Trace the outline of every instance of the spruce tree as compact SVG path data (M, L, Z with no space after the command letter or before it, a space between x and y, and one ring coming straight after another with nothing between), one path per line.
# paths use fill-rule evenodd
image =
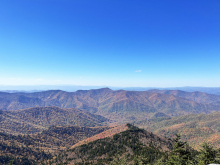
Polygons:
M180 135L177 134L175 138L174 139L173 149L172 151L169 155L167 162L164 164L169 165L186 165L193 164L192 159L191 153L188 145L186 142L182 142L181 143L180 138L181 140Z
M212 146L205 142L202 144L202 148L199 152L199 155L197 157L198 165L206 165L212 163L220 163L220 162L217 157L218 151L219 150L214 149Z

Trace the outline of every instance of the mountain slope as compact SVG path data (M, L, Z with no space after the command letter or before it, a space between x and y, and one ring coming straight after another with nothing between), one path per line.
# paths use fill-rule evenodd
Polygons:
M22 135L17 136L3 133L0 132L0 164L9 164L13 159L13 164L17 165L26 164L33 164L37 161L42 161L42 160L50 158L52 156L49 152L45 152L44 150L38 148L37 145L33 147L32 144L33 141L31 140L30 136L20 136Z
M77 143L95 135L100 133L109 129L111 129L111 127L88 127L70 126L53 126L48 129L43 131L42 133L38 133L37 135L31 135L33 138L38 139L44 139L44 144L46 144L46 146L44 147L50 148L51 152L58 152L63 151L70 148Z
M68 92L57 90L32 93L0 93L0 109L9 110L15 110L24 107L51 106L55 106L63 108L76 108L85 110L96 114L101 115L117 122L122 122L120 123L128 122L136 120L143 120L149 118L155 117L155 114L159 112L169 116L177 116L195 113L209 113L220 110L220 105L218 105L218 99L214 100L215 104L212 101L194 102L199 99L191 100L189 98L179 97L172 94L155 93L147 91L126 91L122 90L114 91L108 88L102 88L104 89L88 90L81 90L74 92ZM214 98L209 98L211 100Z
M73 108L65 109L66 108L52 107L36 107L34 108L30 108L21 110L9 111L0 111L0 130L3 131L11 133L33 133L40 132L45 129L49 127L54 125L59 126L69 125L82 126L98 126L102 125L102 123L107 121L109 120L99 115L95 115L85 111Z
M25 164L34 164L34 162L38 162L50 158L56 154L68 149L73 145L80 141L100 133L110 128L111 127L82 127L74 126L54 127L56 126L48 128L50 129L45 130L41 133L28 135L13 135L5 133L0 132L0 164L9 164L11 160L14 160L13 164L18 165Z
M170 95L171 94L175 96L184 98L189 100L194 101L198 103L205 103L209 104L220 105L220 97L219 95L209 94L202 92L187 92L179 90L150 90L148 91L158 93Z
M89 143L99 139L104 139L102 138L110 137L118 133L128 130L129 128L127 124L123 124L123 125L114 126L111 128L101 133L95 135L89 138L83 140L73 145L71 148L74 148L78 146L82 146L81 145Z
M207 114L194 114L176 117L171 118L169 117L165 117L148 120L136 122L135 126L136 125L147 130L162 136L171 138L175 136L176 133L180 133L183 141L187 141L190 145L196 149L198 149L201 144L205 141L206 141L212 144L217 147L220 147L220 112L213 112L215 113Z
M105 138L92 141L86 144L81 145L76 147L61 154L52 160L47 162L49 164L57 164L61 163L66 164L109 164L117 157L126 157L127 163L131 163L135 156L136 157L143 156L145 163L152 163L155 159L160 158L163 154L164 156L166 151L170 151L172 147L172 141L165 138L159 137L158 136L128 124L127 126L127 130L122 130L122 132L114 134L111 136Z

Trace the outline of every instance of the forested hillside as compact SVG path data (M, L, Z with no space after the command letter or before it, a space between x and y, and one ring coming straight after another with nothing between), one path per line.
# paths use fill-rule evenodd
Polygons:
M41 142L36 139L34 139L28 135L23 136L21 135L16 136L10 134L0 133L0 164L8 164L13 161L13 164L18 165L23 164L27 164L27 165L36 163L37 162L45 160L43 159L48 159L52 157L51 153L45 150L40 149L39 147L41 146L40 143L45 140L40 138Z
M34 107L36 108L31 108L27 109L10 111L0 111L0 130L4 132L21 134L31 134L43 131L51 126L63 126L67 125L82 126L90 126L88 127L97 126L101 126L103 122L105 122L109 121L109 120L101 116L90 113L89 112L73 108L65 109L67 108L51 107Z
M171 94L175 96L180 97L193 101L200 103L206 103L211 104L220 105L220 95L204 93L205 92L197 92L199 91L193 92L189 92L178 90L159 90L155 89L153 90L149 90L149 92L153 92L158 93L170 95Z
M122 90L114 91L104 87L103 89L72 92L59 91L48 91L32 93L0 93L0 106L5 110L0 110L1 154L2 154L1 161L7 164L14 159L14 164L19 165L25 162L32 164L41 162L41 161L53 164L60 163L83 163L108 164L118 159L126 160L129 164L141 159L142 163L143 162L152 164L161 159L166 160L172 147L172 140L178 132L181 136L181 140L188 142L190 147L188 149L194 152L192 148L197 150L201 148L202 143L206 141L213 145L220 147L220 112L214 112L220 110L219 100L218 96L205 94L200 92L166 91L126 91ZM147 132L131 125L123 123L130 121L139 127L147 130ZM15 108L28 107L34 106L30 108L16 110ZM169 139L158 137L157 135L169 138ZM98 152L98 157L93 154Z
M208 142L213 145L220 148L220 112L213 112L215 113L207 114L194 114L176 117L171 118L169 117L163 117L137 122L134 124L149 131L151 131L156 134L166 137L173 138L178 132L181 136L183 141L187 141L190 145L196 149L200 149L199 148L204 141Z
M55 158L51 160L47 161L47 164L60 164L58 163L65 164L110 164L115 158L120 157L126 156L128 162L132 162L134 158L142 156L146 164L147 163L151 163L167 154L165 153L171 151L172 147L172 141L158 136L128 124L128 129L119 133L113 135L113 136L89 142L88 144L84 144L80 146L74 148L67 151L62 154L60 154Z
M38 163L46 159L52 158L54 156L72 147L72 146L80 141L100 133L111 128L109 127L89 127L67 126L61 127L53 126L46 130L41 133L29 135L15 135L4 133L0 133L0 164L9 164L13 160L15 165L25 164L25 162L31 164Z
M147 91L130 91L120 90L114 91L108 88L101 88L103 89L87 90L81 90L74 92L68 92L57 90L39 92L31 93L8 93L0 92L0 109L5 110L15 110L33 107L55 106L63 108L76 108L80 109L103 116L112 120L119 123L131 122L135 120L141 120L148 119L154 117L156 113L160 112L172 117L173 116L177 116L195 113L209 113L220 110L219 100L218 96L213 95L209 95L200 98L199 100L200 96L196 97L190 100L193 96L182 97L182 95L175 95L172 93L168 94L160 93L155 93ZM193 95L187 91L188 95Z

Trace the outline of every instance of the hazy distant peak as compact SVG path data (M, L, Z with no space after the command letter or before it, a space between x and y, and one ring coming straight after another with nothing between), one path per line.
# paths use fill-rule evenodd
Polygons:
M108 90L112 91L113 90L107 87L104 88L96 89L91 89L94 90Z

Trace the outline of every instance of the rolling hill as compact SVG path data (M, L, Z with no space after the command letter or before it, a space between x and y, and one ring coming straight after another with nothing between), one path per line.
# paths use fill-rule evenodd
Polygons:
M129 124L121 126L115 127L116 130L114 132L114 128L107 132L102 132L107 136L100 139L95 138L87 143L80 145L75 146L71 149L64 152L51 160L48 160L46 164L60 164L58 163L65 164L109 164L116 158L126 158L125 160L127 163L132 162L135 157L142 156L144 160L145 164L154 162L154 160L159 158L164 155L172 149L172 141L158 136L133 126ZM119 128L124 128L119 132Z
M151 118L157 116L156 114L159 113L172 117L173 116L177 116L190 114L195 113L209 113L220 110L220 106L216 100L212 101L205 101L195 102L199 99L192 100L182 97L176 96L173 94L168 94L158 93L146 91L128 91L120 90L114 91L108 88L101 88L103 89L87 90L81 90L74 92L67 92L58 90L38 92L32 93L8 93L0 92L0 109L7 110L14 110L27 108L31 107L48 106L55 106L63 108L76 108L100 115L115 121L115 122L120 123L131 122L135 120L142 120ZM212 100L213 98L208 99Z
M220 148L220 112L213 112L215 113L207 114L192 114L183 116L175 117L163 117L142 121L136 122L135 125L141 128L145 129L161 136L172 138L178 133L181 134L182 139L183 141L187 141L193 148L198 149L201 144L205 141L211 144L216 147Z
M51 157L68 149L72 147L72 146L80 141L100 133L109 129L111 127L90 127L68 126L53 126L48 129L43 131L42 133L26 135L13 135L5 133L0 133L0 164L9 164L13 159L13 164L17 165L30 164L34 164L40 161L51 158Z
M35 108L30 108L26 109L10 111L0 111L0 130L4 132L21 134L31 134L43 131L43 130L52 126L62 126L67 125L72 126L70 125L79 126L100 126L105 122L109 121L109 120L101 116L92 114L86 111L81 110L74 108L69 108L49 107L33 107Z

